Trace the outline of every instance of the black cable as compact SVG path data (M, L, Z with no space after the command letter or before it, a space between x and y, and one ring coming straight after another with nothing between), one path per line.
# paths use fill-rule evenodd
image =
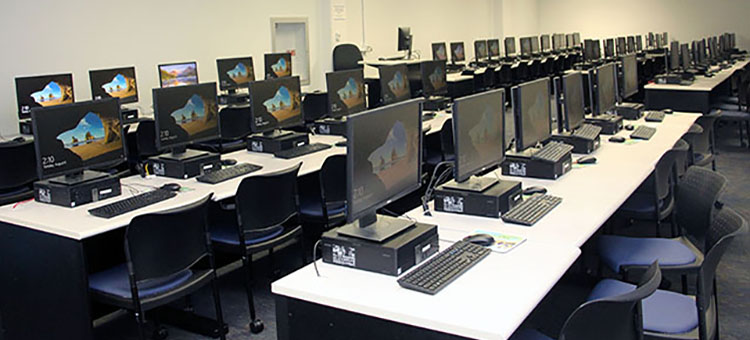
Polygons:
M318 240L315 244L313 248L313 263L316 274L318 277L322 277L321 276L318 270L317 263L317 249L319 245L321 242L321 240Z
M450 166L443 171L440 175L436 177L437 170L441 165L445 164L452 165L454 162L444 161L439 163L438 163L433 171L433 174L423 197L422 196L422 201L423 211L426 216L431 216L427 202L431 199L434 188L438 186L448 173L452 172L452 166Z

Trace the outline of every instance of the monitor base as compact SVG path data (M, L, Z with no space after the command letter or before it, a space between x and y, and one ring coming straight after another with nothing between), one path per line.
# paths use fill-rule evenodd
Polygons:
M463 182L459 182L452 180L448 182L443 185L446 189L462 191L477 192L483 192L489 188L499 182L498 179L490 177L477 177L473 176L467 180Z
M381 243L390 238L410 228L414 225L413 221L406 219L398 218L382 215L376 215L376 220L364 226L361 224L370 222L360 220L350 223L338 228L338 234L374 242Z

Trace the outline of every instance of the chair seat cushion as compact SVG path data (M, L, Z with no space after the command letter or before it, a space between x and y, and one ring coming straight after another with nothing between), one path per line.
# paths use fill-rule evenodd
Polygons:
M300 214L304 216L321 217L322 219L323 215L322 206L319 201L314 202L306 202L300 204ZM329 217L345 213L346 209L346 202L328 202L327 205L328 213Z
M89 275L89 288L100 293L126 299L132 298L129 280L129 275L126 265L124 264L99 272ZM193 274L191 270L187 269L172 275L160 278L145 280L138 283L138 294L140 298L145 298L168 292L178 287L189 280Z
M554 340L547 336L536 330L524 328L524 329L519 330L512 335L509 340Z
M614 271L619 272L622 266L634 265L639 266L647 266L657 260L661 266L668 266L685 265L690 264L696 261L696 255L690 248L681 242L675 239L651 238L639 238L610 235L603 235L599 238L598 247L599 253L602 261Z
M234 245L239 245L239 238L237 229L229 227L219 227L211 229L210 235L212 242ZM269 229L249 232L245 234L245 245L251 245L264 242L279 236L284 230L284 226L277 226Z
M673 334L686 333L691 331L698 327L698 312L695 301L692 297L669 291L662 290L658 290L649 297L643 300L642 305L644 330L652 332L667 334ZM588 301L619 295L635 290L636 286L628 283L610 279L605 279L597 284L588 297Z

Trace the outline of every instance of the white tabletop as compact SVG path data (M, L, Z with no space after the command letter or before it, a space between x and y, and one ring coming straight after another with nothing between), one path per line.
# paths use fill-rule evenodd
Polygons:
M270 154L259 153L242 150L223 155L223 159L231 158L241 162L251 163L264 166L259 171L214 185L197 182L194 178L182 180L163 177L149 176L145 178L136 175L121 179L122 195L74 208L69 208L29 201L0 207L0 220L9 223L73 239L80 240L128 225L134 216L180 207L197 201L210 193L214 194L213 200L219 200L234 196L243 177L262 175L289 168L301 162L300 176L318 171L327 157L337 154L346 154L346 148L333 146L329 149L313 153L289 160L277 158ZM120 200L161 186L167 183L179 183L183 188L177 197L109 219L103 219L88 214L88 210ZM310 135L310 142L334 144L345 139L338 136L330 136Z
M735 71L742 69L750 62L750 58L746 59L747 60L737 62L729 68L720 71L714 74L714 76L710 78L703 76L696 76L694 81L691 85L665 84L649 84L643 87L646 90L660 90L683 91L692 91L709 92L733 75Z
M527 241L506 254L492 253L434 296L402 288L398 284L395 277L318 262L321 277L317 277L311 264L273 283L272 293L396 322L471 338L484 339L507 339L562 276L580 254L580 250L574 247L531 241ZM447 248L452 242L440 241L441 250Z
M523 187L538 186L545 187L550 195L562 197L563 202L532 227L504 223L501 219L481 217L432 211L432 217L425 216L421 207L415 209L405 214L421 222L441 225L441 238L454 241L460 239L473 230L481 229L522 236L532 240L548 242L558 242L571 246L580 247L592 236L650 174L661 157L689 128L700 115L691 113L675 113L666 117L663 123L646 123L642 120L633 124L657 127L657 133L648 141L631 141L621 144L608 142L609 136L602 136L601 147L590 155L597 157L597 163L590 165L575 165L571 171L557 180L548 180L503 176L497 171L498 176L505 180L521 181ZM618 135L627 136L631 131L622 130Z

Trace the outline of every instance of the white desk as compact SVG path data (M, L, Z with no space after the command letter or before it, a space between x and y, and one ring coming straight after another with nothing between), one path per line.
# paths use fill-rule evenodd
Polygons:
M649 141L633 141L621 144L608 142L609 136L602 136L601 147L590 155L597 157L597 163L592 165L577 165L568 173L557 180L547 180L505 176L498 174L503 180L521 181L523 187L540 186L547 188L548 194L563 197L563 202L532 227L504 223L501 219L488 218L432 211L432 217L424 215L421 206L405 214L420 222L440 225L446 231L441 233L441 239L455 241L462 238L476 229L481 229L522 236L530 240L559 243L577 247L582 246L613 214L649 175L658 161L692 125L699 115L688 113L676 113L666 116L664 123L646 123L642 121L633 124L638 125L642 124L658 128L656 133ZM622 130L618 135L627 136L631 131Z
M643 87L646 90L665 90L688 91L711 91L729 78L737 71L742 69L750 63L750 58L745 59L747 60L737 62L729 68L721 70L713 75L715 76L709 78L704 76L696 76L694 81L691 85L686 86L675 84L649 84Z

